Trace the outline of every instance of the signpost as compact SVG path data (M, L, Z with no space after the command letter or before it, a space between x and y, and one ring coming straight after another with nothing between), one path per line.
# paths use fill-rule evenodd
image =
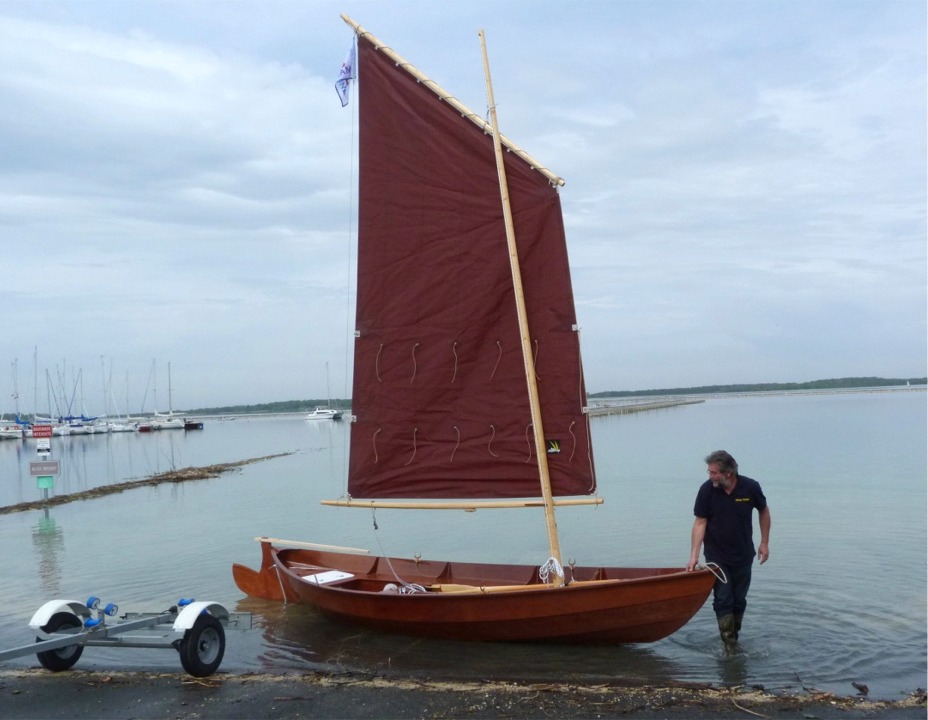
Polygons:
M60 471L60 462L57 460L45 460L47 461L30 462L30 476L37 477L48 475L58 475Z
M48 495L48 490L53 488L54 482L54 476L58 475L60 471L60 464L58 460L45 460L47 461L30 462L30 475L36 478L37 484L37 488L43 490L44 497L47 501Z

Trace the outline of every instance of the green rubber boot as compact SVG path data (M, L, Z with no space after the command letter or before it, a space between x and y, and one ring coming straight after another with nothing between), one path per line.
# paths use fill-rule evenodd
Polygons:
M730 614L717 617L720 635L724 643L726 652L731 653L735 651L737 644L737 635L735 619L735 615Z
M736 614L733 616L734 620L734 635L736 641L739 637L740 631L742 626L743 614Z

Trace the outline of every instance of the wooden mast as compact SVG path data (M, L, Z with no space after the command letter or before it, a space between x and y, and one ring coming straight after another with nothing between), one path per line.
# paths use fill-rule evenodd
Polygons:
M519 325L524 368L529 398L540 483L545 515L550 553L551 557L561 566L561 557L545 443L533 356L518 255L502 146L497 117L484 32L479 30L482 51L488 104L491 121L504 220ZM563 584L563 578L552 572L552 584L558 586Z

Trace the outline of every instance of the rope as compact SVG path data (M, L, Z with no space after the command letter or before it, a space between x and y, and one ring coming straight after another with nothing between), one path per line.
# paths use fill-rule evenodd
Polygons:
M493 434L488 442L488 452L494 457L500 457L492 451L492 443L495 437L496 432L495 427L491 424L490 426Z
M530 437L531 433L532 423L529 423L526 427L524 433L528 448L528 456L525 462L527 463L531 462L532 458L532 447L533 439L534 438Z
M495 365L491 374L490 380L492 380L495 375L495 373L501 360L502 355L503 351L502 348L501 343L498 339L497 343L498 349L498 357Z
M412 358L413 364L413 371L412 376L410 380L410 385L414 382L417 370L417 366L415 354L416 354L416 349L420 343L416 342L411 351Z
M412 455L404 466L408 466L412 462L415 457L417 449L416 441L416 437L418 429L419 428L415 427L413 433L413 450Z
M283 598L283 604L287 606L287 598L286 593L280 575L279 569L275 564L274 569L282 594Z
M377 464L379 463L379 456L377 452L376 439L377 435L381 432L382 428L378 428L372 437L372 445L374 453L374 463Z
M388 555L384 549L381 541L379 535L375 535L379 546L382 558L386 561L391 573L400 586L394 586L390 583L384 586L383 591L389 593L394 591L399 594L408 594L423 593L427 592L426 588L419 584L413 583L409 583L401 579L396 572ZM375 520L374 529L378 530Z
M379 382L383 383L381 376L380 377L379 362L380 357L383 347L383 343L381 343L378 349L375 359L375 374Z
M573 439L572 451L570 456L567 462L571 462L575 453L576 447L576 437L572 429L572 428L576 421L572 421L568 427L568 431Z
M457 342L455 341L452 346L452 351L454 355L454 370L453 375L451 381L452 385L455 382L457 370L458 358L456 351Z
M455 447L452 451L451 456L449 459L449 463L453 462L454 455L460 444L460 431L456 425L452 428L455 430L457 437L457 443Z
M533 341L535 346L533 356L533 370L536 380L540 380L540 377L537 372L537 364L539 348L539 344L537 340Z
M709 562L697 566L697 569L708 569L718 580L724 584L728 583L727 578L722 568L714 562Z
M543 583L547 584L551 576L552 572L557 576L563 579L564 577L564 572L562 567L556 558L550 557L543 565L539 567L539 578Z

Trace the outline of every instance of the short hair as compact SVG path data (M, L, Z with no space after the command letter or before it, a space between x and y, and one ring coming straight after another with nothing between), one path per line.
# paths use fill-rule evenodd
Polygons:
M734 457L726 451L722 450L718 450L709 454L705 459L706 465L714 464L718 465L720 471L724 473L733 472L738 475L738 465Z

